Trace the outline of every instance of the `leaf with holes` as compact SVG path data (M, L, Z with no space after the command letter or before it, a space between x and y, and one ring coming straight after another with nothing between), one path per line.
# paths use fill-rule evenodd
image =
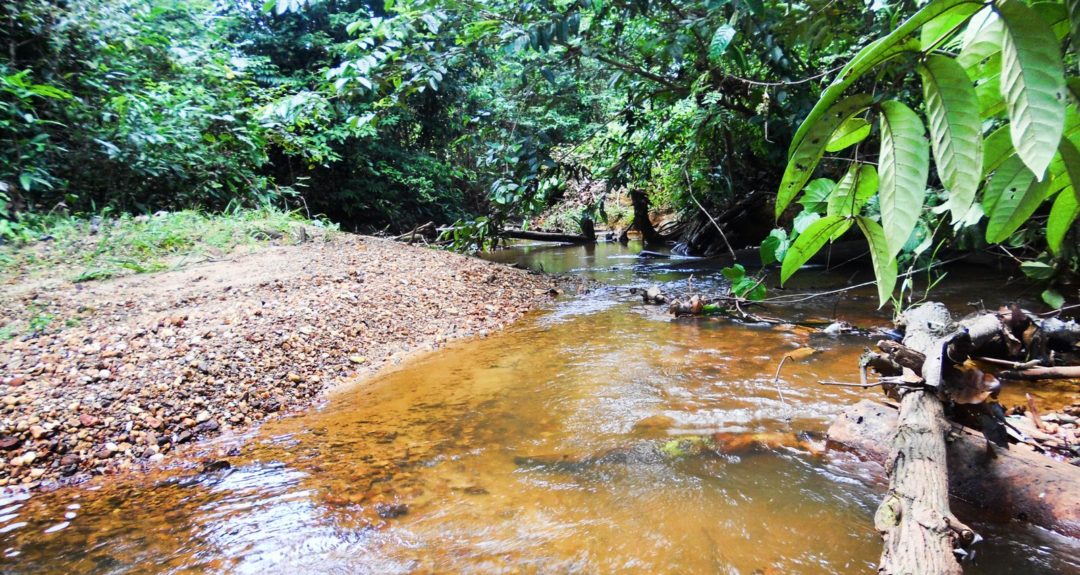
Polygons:
M922 122L912 110L902 103L894 100L882 103L881 126L881 148L879 159L881 216L890 257L895 257L907 241L919 218L925 197L929 168L929 147Z
M844 121L833 134L825 148L828 153L840 151L860 142L868 136L871 130L871 126L869 122L863 118L859 117L851 117Z
M872 164L852 164L848 171L834 189L828 200L827 215L855 216L859 214L866 203L878 190L879 180L877 171Z
M840 216L827 216L816 221L803 231L788 249L784 257L781 270L781 283L785 282L793 274L826 244L836 231L845 225L850 225L849 220Z
M988 186L984 195L984 207L989 218L985 235L987 243L999 243L1005 240L1023 224L1044 200L1049 181L1037 181L1034 174L1017 156L1013 156L995 173Z
M1037 13L1018 0L1006 0L997 7L1004 25L1002 48L1001 90L1011 124L1010 131L1014 148L1038 180L1042 180L1056 151L1064 129L1065 115L1065 79L1059 44L1048 26Z
M778 218L791 201L796 197L814 171L824 152L826 145L838 127L849 118L867 108L871 102L871 96L867 94L857 94L849 97L838 103L816 122L809 131L805 140L795 150L788 162L777 196L775 213Z

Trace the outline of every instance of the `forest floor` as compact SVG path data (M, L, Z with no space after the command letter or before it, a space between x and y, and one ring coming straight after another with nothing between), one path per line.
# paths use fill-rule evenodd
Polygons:
M33 487L79 481L93 475L119 472L158 462L193 440L248 427L264 419L311 405L333 386L368 374L415 351L434 349L452 339L485 335L508 324L556 294L554 279L460 255L310 227L294 245L261 244L214 256L208 261L168 271L124 276L100 281L77 281L61 267L5 276L0 289L0 422L0 485Z

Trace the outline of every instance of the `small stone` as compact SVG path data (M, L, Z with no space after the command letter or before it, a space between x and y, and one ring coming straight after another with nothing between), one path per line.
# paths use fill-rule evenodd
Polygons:
M147 426L153 429L159 429L162 427L163 423L161 419L154 417L148 417L145 421Z
M354 355L349 357L349 361L356 364L362 364L366 362L367 360L365 357L361 356Z
M12 387L16 387L21 386L25 384L25 378L21 376L16 376L11 378L7 382L7 384Z
M385 504L381 503L376 505L376 512L380 518L389 519L400 517L407 514L409 512L409 508L407 504L400 503L396 504Z
M40 439L45 436L48 432L45 428L39 425L34 425L29 428L30 435L35 439Z
M85 427L92 427L98 425L100 420L98 418L88 414L80 414L79 418L79 422Z
M293 373L289 373L287 376L288 381L295 383L297 383L301 381L301 377L297 374Z
M107 442L104 447L105 449L111 453L113 453L119 450L119 446L116 444L112 442Z
M212 415L206 410L201 410L196 416L196 423L200 423L208 421Z

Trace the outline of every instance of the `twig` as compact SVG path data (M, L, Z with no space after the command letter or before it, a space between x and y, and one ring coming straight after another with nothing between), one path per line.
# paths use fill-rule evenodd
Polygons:
M982 362L1007 367L1011 369L1026 369L1039 366L1041 364L1041 360L1033 360L1026 362L1017 362L989 357L976 357L972 359Z
M883 384L881 381L872 383L862 383L844 382L824 380L819 380L817 383L821 385L851 387L864 388L870 388L879 386Z
M779 385L779 379L782 367L787 360L792 358L790 355L785 355L781 360L777 368L774 378L773 382L782 403L787 407L787 403L784 397L781 389Z
M1026 399L1029 410L1028 413L1034 424L1039 431L1046 432L1046 428L1041 420L1034 398L1029 394L1025 394Z
M694 195L692 188L692 183L687 170L684 166L684 176L686 179L688 187L687 189L690 196L694 202L705 215L707 216L719 233L734 261L737 258L736 253L728 241L725 233L715 219L702 205Z
M766 298L759 302L784 303L798 303L819 297L837 294L864 287L876 285L876 280L833 290L805 295L784 295ZM966 258L966 256L960 256L946 261L936 262L918 270L912 270L898 275L897 278L902 278L927 271L931 269L956 262Z

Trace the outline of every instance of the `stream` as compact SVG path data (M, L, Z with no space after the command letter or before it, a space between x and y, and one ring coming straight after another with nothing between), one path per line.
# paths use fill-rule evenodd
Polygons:
M817 451L826 428L840 408L880 391L817 385L818 379L857 380L857 357L870 342L862 336L831 337L796 325L750 326L723 320L672 319L644 308L625 288L653 283L683 287L692 274L695 288L707 293L721 288L714 262L641 252L640 245L599 244L590 247L535 245L502 250L490 258L550 272L579 274L608 286L566 298L491 337L458 343L380 374L372 381L334 391L323 407L264 425L246 437L215 440L235 450L228 469L173 470L28 496L0 496L0 573L660 573L711 574L874 573L881 545L871 520L884 486L880 467L845 453ZM966 574L1080 573L1080 542L957 504L953 509L985 538ZM859 326L884 325L889 319L872 287L769 309L768 314L794 321L842 319ZM1015 295L989 270L957 269L932 295L959 310L981 297L991 306ZM834 288L868 279L865 271L803 270L782 293L769 280L770 295ZM773 380L780 357L806 346L818 351L784 366L778 389ZM1025 389L1049 404L1062 399L1052 386ZM696 449L698 437L723 437L725 449Z

